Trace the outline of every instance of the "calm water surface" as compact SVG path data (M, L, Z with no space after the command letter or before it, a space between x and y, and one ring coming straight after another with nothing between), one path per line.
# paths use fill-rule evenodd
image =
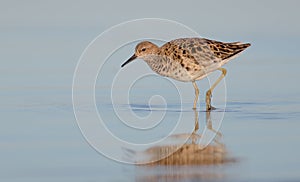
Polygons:
M49 78L45 76L37 79L34 73L21 79L29 82L27 87L24 83L19 86L2 88L1 101L0 154L0 181L135 181L155 181L159 180L190 181L198 181L202 179L210 181L296 181L300 180L300 148L299 144L300 140L299 130L300 126L300 88L296 80L300 76L297 70L300 65L297 60L279 60L275 61L267 60L250 60L240 59L233 62L227 66L228 72L226 81L227 91L226 110L220 132L222 133L222 142L226 147L230 156L235 158L237 162L220 165L202 166L137 166L124 164L113 161L101 155L86 142L78 127L73 113L71 95L71 89L72 69ZM148 83L139 85L132 93L131 105L134 109L134 113L141 116L146 116L149 112L158 113L165 106L159 102L155 107L149 108L148 103L149 89L166 96L168 103L165 122L173 123L180 113L184 113L182 118L189 123L193 122L194 114L190 108L192 104L194 92L190 83L182 84L187 88L181 94L184 99L182 105L177 102L177 93L170 87L163 88L152 83L149 87ZM99 111L105 113L104 118L111 130L130 140L136 139L122 128L111 111L111 106L105 96L109 90L109 86L101 86L101 79L96 87L96 100ZM117 108L123 112L131 112L129 105L118 103ZM204 101L203 93L207 89L205 81L199 82L202 102ZM199 115L200 124L204 122L205 115L202 104ZM56 85L51 80L60 78L65 79L66 84ZM138 63L130 66L145 67L144 63ZM159 136L153 135L146 140L152 140ZM30 79L41 84L30 84ZM35 68L25 68L29 71L35 72ZM41 79L48 80L47 85ZM167 131L169 125L165 124L166 129ZM115 66L114 71L120 68ZM174 82L179 85L183 83ZM143 136L143 132L138 134Z

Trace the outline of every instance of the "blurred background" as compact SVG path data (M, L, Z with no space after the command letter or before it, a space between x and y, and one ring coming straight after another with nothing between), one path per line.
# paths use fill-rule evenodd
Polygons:
M0 181L130 181L166 179L170 176L174 179L187 180L199 179L241 181L245 180L270 181L278 180L288 181L299 180L300 149L298 144L300 140L299 132L300 106L300 89L297 79L300 75L298 70L300 55L298 50L300 41L299 4L298 0L278 1L267 0L259 1L158 1L154 0L145 2L137 1L29 1L1 1L0 12L0 75L0 101L1 124L0 131ZM249 42L253 45L239 58L226 66L229 71L226 78L228 105L232 112L226 112L222 128L225 144L232 154L242 159L238 164L201 169L195 167L169 168L163 170L159 167L148 169L118 163L105 158L90 147L84 139L76 123L72 108L72 80L75 68L81 54L88 44L102 32L114 25L137 18L161 18L173 20L186 25L199 33L203 37L224 41L238 41ZM116 61L116 70L127 59ZM205 170L209 170L207 174L214 173L213 177L206 178ZM197 175L185 175L189 172L199 175ZM128 57L133 53L129 52Z

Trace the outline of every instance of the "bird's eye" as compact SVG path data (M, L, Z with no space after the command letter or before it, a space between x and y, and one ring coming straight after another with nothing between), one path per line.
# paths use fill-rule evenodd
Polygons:
M143 48L142 50L141 48L141 51L145 51L146 49L147 48Z

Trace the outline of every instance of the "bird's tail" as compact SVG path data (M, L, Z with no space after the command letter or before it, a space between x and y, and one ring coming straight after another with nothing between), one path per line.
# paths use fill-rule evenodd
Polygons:
M250 46L252 45L249 43L234 42L232 43L226 43L225 46L227 50L227 55L222 58L224 60L231 59L233 58L240 53Z

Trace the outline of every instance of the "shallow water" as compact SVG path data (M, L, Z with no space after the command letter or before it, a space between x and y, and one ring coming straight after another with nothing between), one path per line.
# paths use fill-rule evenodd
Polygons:
M246 61L241 59L236 62L227 66L228 70L226 81L227 93L225 114L220 131L222 135L222 142L231 157L235 158L236 162L217 165L151 166L138 166L119 163L109 159L98 153L86 142L77 125L73 112L71 100L71 87L56 86L42 87L30 85L6 88L2 88L1 101L1 111L0 146L1 150L0 161L1 181L51 181L55 180L70 181L153 181L161 180L190 181L203 179L211 181L296 181L300 179L299 169L300 163L299 129L300 125L300 99L299 95L300 87L292 81L300 75L296 72L300 64L293 60L273 61L272 70L267 61L263 63L259 60ZM181 128L183 132L191 129L194 122L194 113L191 108L193 99L193 90L191 84L174 82L187 90L179 92L183 98L182 103L176 99L178 93L168 87L162 87L157 81L158 89L152 83L151 87L156 93L160 93L167 99L167 106L159 100L155 100L148 106L148 96L152 94L147 84L137 85L136 90L132 90L130 106L125 103L117 103L116 108L121 112L128 112L132 109L135 114L142 117L146 116L150 113L160 115L161 112L166 112L166 116L163 122L157 127L158 133L145 132L130 133L119 123L112 111L112 106L105 97L108 86L101 87L96 95L96 103L106 122L107 126L121 137L134 142L142 142L156 140L171 130L174 122L180 113L186 124L186 128ZM207 89L205 81L200 81L201 104L199 113L200 131L205 122L204 101L203 93ZM220 108L225 105L222 98L212 102ZM89 108L83 105L81 109L89 112ZM65 74L61 73L57 77L67 78ZM138 63L132 67L147 66ZM217 114L218 110L211 113ZM221 90L222 86L215 90ZM214 97L219 98L217 93Z

